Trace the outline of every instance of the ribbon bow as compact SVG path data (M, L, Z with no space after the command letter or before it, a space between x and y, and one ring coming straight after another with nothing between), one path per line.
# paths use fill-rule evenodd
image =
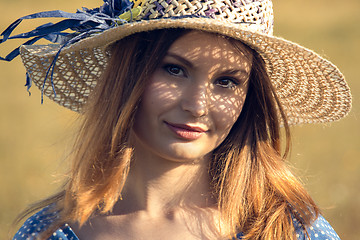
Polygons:
M44 80L43 89L49 73L51 72L51 82L53 85L53 74L56 61L60 53L63 48L89 36L100 33L106 30L131 21L141 13L141 7L139 6L132 8L134 3L127 0L102 0L105 2L101 7L90 9L84 7L75 13L71 13L58 10L41 12L25 16L20 18L15 21L5 30L1 34L0 44L10 39L30 39L21 45L32 45L42 38L54 43L60 44L61 47L55 56L48 70ZM11 35L17 26L24 20L39 18L65 18L65 19L56 23L47 23L40 26L31 31L12 36ZM11 61L19 55L20 45L5 57L0 56L0 60L7 61ZM28 74L27 75L26 85L28 92L31 85L31 80ZM54 95L56 94L53 86ZM66 31L71 30L72 32Z

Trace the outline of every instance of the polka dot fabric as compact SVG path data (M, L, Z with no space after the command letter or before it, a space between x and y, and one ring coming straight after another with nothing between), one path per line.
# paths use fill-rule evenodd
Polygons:
M51 206L48 206L26 220L23 225L15 235L13 240L33 240L38 239L39 234L43 232L48 229L53 222L58 219L58 212L51 212ZM79 240L71 228L68 224L64 224L63 226L55 231L49 239L50 240Z
M309 236L311 240L340 240L339 236L337 234L328 222L328 221L325 220L323 216L319 216L316 220L311 226L307 228L308 235L307 236L306 232L302 226L297 220L293 218L294 225L296 230L296 236L298 240L309 240Z
M54 221L58 219L58 212L51 212L50 207L46 207L34 215L27 219L23 225L16 234L12 240L36 240L40 233L41 233L48 229L48 228ZM295 219L293 219L294 224L296 231L296 236L298 240L309 240L308 234L311 240L341 240L337 234L327 221L320 215L319 218L309 227L307 229L308 235L300 223ZM50 240L79 240L79 239L68 224L64 224L63 226L55 231L49 239ZM242 234L241 233L237 235L237 239L241 239Z

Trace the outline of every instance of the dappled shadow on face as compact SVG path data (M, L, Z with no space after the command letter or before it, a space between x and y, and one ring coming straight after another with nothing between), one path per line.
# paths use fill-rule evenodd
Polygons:
M200 122L214 129L224 129L222 136L219 137L216 144L219 145L226 136L240 114L245 100L251 68L252 56L249 50L240 42L235 44L224 37L208 33L193 31L178 39L170 48L168 54L172 56L177 56L182 59L185 59L186 63L174 61L183 68L187 75L182 78L175 78L168 81L159 81L153 78L151 84L153 89L162 103L170 107L173 104L177 104L177 120L185 122Z
M142 151L151 154L146 154L145 159L139 158L139 166L148 166L147 172L154 172L153 168L165 170L180 182L171 182L171 187L174 191L168 200L170 210L175 208L183 210L183 219L187 219L189 231L203 239L219 239L212 230L217 229L214 210L217 204L209 185L210 181L208 174L208 165L206 161L200 161L211 155L210 153L224 140L241 113L247 92L252 60L252 56L246 48L240 43L234 43L220 36L201 32L193 31L186 34L173 43L159 66L149 78L136 113L133 127L134 133L134 152L139 151L133 156L143 156L138 153ZM191 140L187 139L176 132L197 132L193 126L201 130L201 137ZM171 173L174 166L185 166L186 174L177 170ZM189 172L197 166L199 164L199 172ZM201 193L198 187L206 181L206 186L201 187ZM152 157L149 165L143 163ZM200 193L200 197L194 200L194 195ZM181 164L165 164L170 161ZM138 210L126 208L126 212ZM170 168L161 168L163 164ZM130 196L126 196L130 199L136 199ZM207 176L202 178L200 173ZM166 171L158 171L162 174ZM170 211L169 216L173 215ZM149 174L154 179L153 175Z

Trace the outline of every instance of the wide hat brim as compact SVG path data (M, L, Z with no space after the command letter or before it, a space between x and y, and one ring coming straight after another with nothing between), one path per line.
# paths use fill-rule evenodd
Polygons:
M163 18L157 19L127 23L82 40L62 50L56 62L53 75L53 83L48 79L44 81L48 70L51 63L60 48L60 45L25 45L21 47L20 51L23 62L31 79L43 92L48 97L59 104L74 111L80 112L89 95L106 66L108 59L107 46L123 38L139 32L170 28L182 28L198 30L224 35L241 41L259 53L265 61L268 74L286 113L289 124L314 123L335 121L343 117L351 110L351 97L350 90L342 74L335 65L312 51L292 42L274 36L251 31L243 27L245 24L226 23L209 18Z

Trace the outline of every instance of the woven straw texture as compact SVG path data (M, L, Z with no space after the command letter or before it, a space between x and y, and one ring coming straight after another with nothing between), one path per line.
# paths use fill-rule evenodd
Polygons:
M62 50L54 68L53 86L49 79L44 81L48 69L60 46L56 45L46 45L22 46L21 53L23 62L33 82L51 99L63 106L79 112L107 64L107 57L106 50L107 46L120 39L138 32L167 28L186 28L211 32L228 36L240 40L258 52L265 61L268 73L286 112L290 124L296 124L334 121L344 117L351 109L351 96L349 88L340 71L331 63L310 50L283 39L272 36L273 22L272 4L270 0L257 1L245 0L234 2L227 0L196 1L178 0L163 1L149 0L134 4L143 7L143 11L136 21L124 24L78 42ZM194 15L207 17L194 17Z

